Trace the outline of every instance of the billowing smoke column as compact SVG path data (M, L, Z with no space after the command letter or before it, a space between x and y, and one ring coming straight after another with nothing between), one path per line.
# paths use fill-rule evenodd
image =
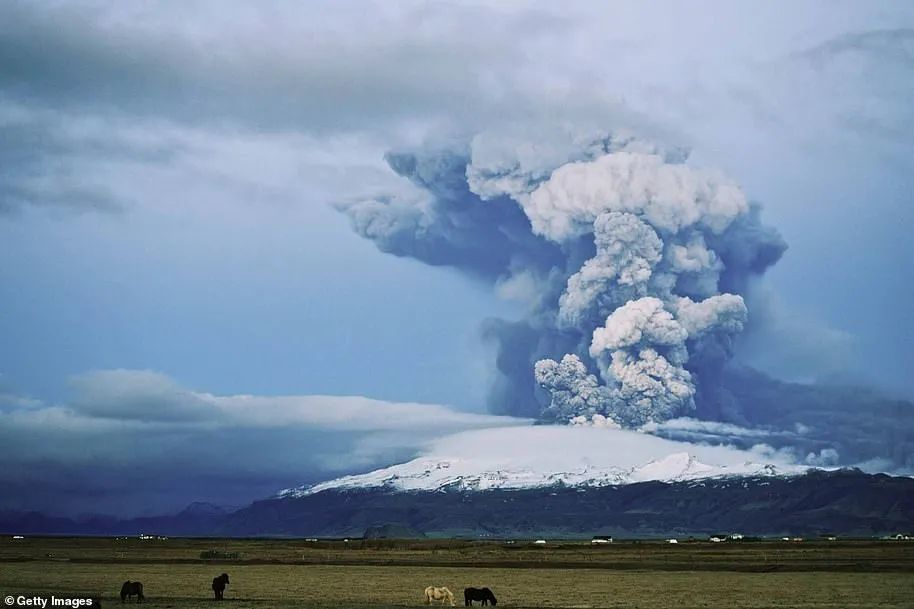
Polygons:
M527 300L530 314L521 322L490 320L484 334L498 344L498 377L488 397L492 411L577 423L591 421L634 427L686 414L697 406L710 412L720 408L714 384L721 366L730 358L732 338L743 329L748 313L741 295L749 278L776 262L787 246L775 231L760 224L758 208L748 202L739 187L720 173L691 167L682 149L668 151L628 136L558 130L532 140L509 133L483 133L458 148L387 154L389 167L417 187L410 197L387 195L339 205L360 234L373 240L382 251L458 268L490 281L501 294Z

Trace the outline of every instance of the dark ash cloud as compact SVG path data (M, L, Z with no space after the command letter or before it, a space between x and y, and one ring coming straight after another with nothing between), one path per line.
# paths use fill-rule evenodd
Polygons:
M543 409L558 420L601 414L629 427L670 418L693 409L702 383L713 383L715 372L730 356L733 338L746 324L746 307L740 294L751 279L776 261L787 247L776 231L761 224L758 206L748 202L738 187L720 174L687 165L687 153L680 148L667 150L622 132L555 129L550 140L538 142L483 133L459 147L390 153L385 157L392 170L409 181L415 191L407 196L389 194L339 205L359 234L374 241L380 250L432 264L451 266L489 281L502 293L527 298L530 312L523 322L491 321L484 334L498 344L497 366L500 374L491 393L493 410L529 414ZM548 392L535 406L536 385Z
M843 334L815 325L810 330L778 314L777 306L757 280L787 249L777 230L762 223L760 205L747 201L737 187L719 174L691 166L681 148L669 151L627 135L554 131L553 138L536 144L479 134L463 145L392 153L386 157L392 170L409 181L413 189L408 195L388 194L338 205L360 235L373 241L381 251L458 269L489 283L499 294L526 302L527 316L518 322L492 318L483 325L483 339L495 344L495 377L488 396L491 411L564 422L606 417L626 427L646 426L659 434L702 442L733 443L745 448L764 444L811 464L867 465L872 469L911 470L911 426L893 422L909 418L913 405L849 387L790 384L730 364L740 332L749 328L747 345L764 343L760 335L788 342L782 353L802 349L802 357L839 358L847 339ZM705 430L677 428L663 422L683 416L696 416Z

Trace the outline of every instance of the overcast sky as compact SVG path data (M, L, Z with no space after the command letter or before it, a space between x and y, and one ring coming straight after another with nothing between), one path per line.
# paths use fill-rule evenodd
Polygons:
M773 318L769 332L741 342L738 358L784 380L854 382L909 399L914 393L912 196L914 175L914 4L907 2L561 2L388 2L134 3L10 1L0 4L0 441L0 456L20 473L0 476L16 489L0 507L60 507L69 512L114 510L124 467L144 468L156 495L138 498L124 513L173 509L197 498L238 504L290 485L390 462L417 450L416 413L451 431L507 423L482 414L493 361L478 328L487 317L519 318L521 307L453 270L386 255L358 236L331 204L405 186L382 159L389 149L451 139L513 122L623 125L667 145L691 147L692 162L718 167L739 182L790 247L764 280ZM338 420L315 415L340 404L327 396L364 396ZM56 500L58 488L84 488L90 499ZM176 479L167 472L191 460L196 464Z

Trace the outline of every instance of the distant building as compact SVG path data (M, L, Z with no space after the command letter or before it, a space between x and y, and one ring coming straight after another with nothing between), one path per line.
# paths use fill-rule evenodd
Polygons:
M744 540L744 535L740 533L732 533L730 534L715 534L710 536L709 540L713 542L738 541Z
M539 539L534 541L535 544L545 544L547 543L545 539Z
M602 544L613 543L613 536L594 536L591 541L592 544Z
M14 540L23 540L24 538L24 536L20 535L13 535L12 538Z
M667 543L672 544L678 544L678 540L679 539L671 538L667 540Z

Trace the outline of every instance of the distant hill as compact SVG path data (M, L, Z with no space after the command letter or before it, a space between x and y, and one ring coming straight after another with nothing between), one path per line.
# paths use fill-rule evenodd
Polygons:
M383 524L368 527L361 536L366 539L415 539L425 537L424 533L411 528L411 527L400 524Z
M54 518L37 513L0 512L0 532L7 534L108 535L134 535L142 533L178 536L328 536L397 535L397 531L410 533L406 536L588 537L594 533L635 537L701 535L722 532L738 532L748 535L818 535L824 533L865 536L914 531L914 479L846 470L827 472L814 470L802 475L730 477L668 482L655 481L595 487L552 486L529 489L398 491L386 489L331 489L307 495L267 499L233 512L196 507L172 516L123 520L96 518L81 520ZM397 523L384 528L377 523Z

